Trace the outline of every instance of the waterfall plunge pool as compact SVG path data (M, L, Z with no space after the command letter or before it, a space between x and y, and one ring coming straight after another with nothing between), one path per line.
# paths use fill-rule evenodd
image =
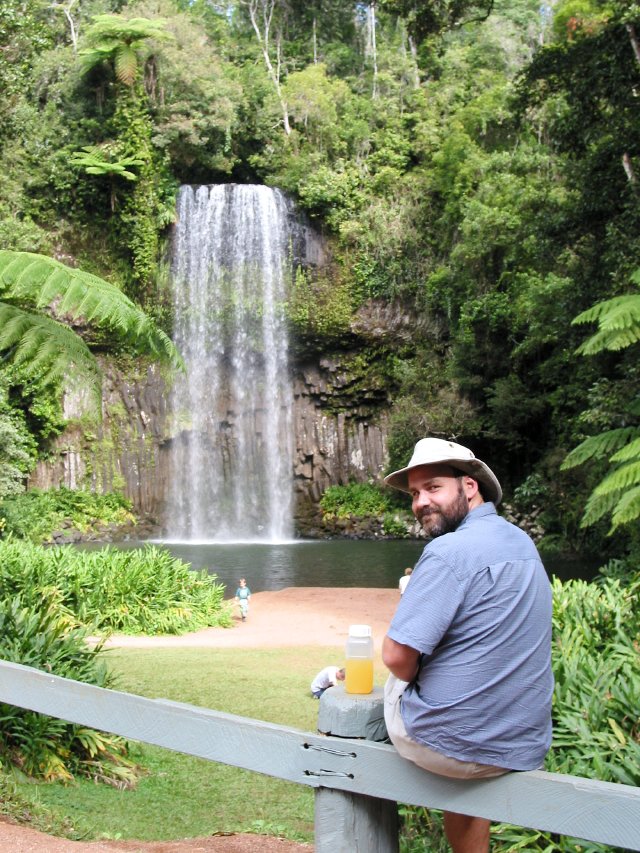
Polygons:
M196 543L153 540L132 540L127 542L113 543L113 547L128 549L154 545L168 549L173 555L191 564L194 569L208 568L226 586L226 597L233 595L240 577L245 577L252 592L283 589L289 587L336 587L395 588L406 567L415 565L424 547L425 542L414 540L300 540L282 544L258 543ZM564 581L573 578L592 579L597 569L596 565L554 558L544 560L548 573ZM105 547L104 543L87 543L77 547L88 548Z

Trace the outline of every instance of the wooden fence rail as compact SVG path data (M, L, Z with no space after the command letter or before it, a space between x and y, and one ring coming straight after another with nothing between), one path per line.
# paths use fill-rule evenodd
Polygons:
M396 802L450 810L634 850L640 851L640 788L539 771L511 773L497 779L472 782L444 779L425 772L400 757L391 745L364 740L307 733L281 726L163 699L153 699L105 689L55 676L26 666L0 661L0 701L158 746L316 788L316 852L373 853L398 849L387 828L373 833L379 841L336 838L335 822L325 819L331 812L331 793L344 792L354 803L365 803L368 819L382 821L389 809L377 809L376 803L393 806ZM340 712L345 718L360 718L366 703L381 703L378 689L369 697L346 697Z

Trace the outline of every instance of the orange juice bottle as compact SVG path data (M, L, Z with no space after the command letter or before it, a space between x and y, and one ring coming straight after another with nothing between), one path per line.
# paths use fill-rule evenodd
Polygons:
M373 640L370 626L365 625L350 625L349 634L346 646L345 685L345 692L353 694L367 694L373 691Z

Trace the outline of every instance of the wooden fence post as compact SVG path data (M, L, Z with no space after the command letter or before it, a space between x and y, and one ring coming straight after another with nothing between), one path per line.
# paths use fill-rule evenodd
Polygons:
M398 853L398 814L396 802L327 788L318 787L315 796L315 853ZM371 694L361 695L346 693L341 683L325 691L321 698L318 719L318 731L323 734L353 739L383 741L387 739L383 710L383 690L375 687Z

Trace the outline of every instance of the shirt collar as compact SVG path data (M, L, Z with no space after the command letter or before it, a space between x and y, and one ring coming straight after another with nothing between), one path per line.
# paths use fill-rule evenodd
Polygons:
M490 515L498 515L495 506L492 502L486 501L484 503L470 511L460 524L457 529L458 530L465 526L469 520L472 520L486 517Z

